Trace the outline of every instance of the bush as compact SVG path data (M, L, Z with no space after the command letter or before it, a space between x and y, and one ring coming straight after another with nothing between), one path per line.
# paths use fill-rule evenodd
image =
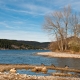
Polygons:
M79 52L80 50L80 42L75 41L71 41L69 44L70 50L77 52Z
M58 44L54 42L51 42L48 47L49 47L50 50L54 52L54 51L58 51L59 49Z

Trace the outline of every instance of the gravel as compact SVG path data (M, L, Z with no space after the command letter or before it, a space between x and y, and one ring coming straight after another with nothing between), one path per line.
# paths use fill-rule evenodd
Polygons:
M13 73L0 73L0 80L80 80L80 78L69 77L65 77L53 76L43 76L29 75L25 74Z

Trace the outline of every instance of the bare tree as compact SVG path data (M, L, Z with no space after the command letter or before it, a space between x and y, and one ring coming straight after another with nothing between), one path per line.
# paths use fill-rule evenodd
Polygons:
M55 36L58 42L59 40L60 42L60 44L58 43L59 47L60 46L60 50L63 51L63 47L64 43L63 44L64 40L64 38L66 43L64 44L68 45L67 44L66 40L67 36L68 24L70 12L70 7L66 8L66 6L62 12L60 11L55 11L55 12L50 15L52 16L47 16L45 20L46 20L46 24L44 26L45 29L49 31L53 32L53 33ZM58 39L58 37L59 37L59 38Z
M72 33L74 37L74 39L75 41L77 37L78 39L80 35L80 25L79 20L80 22L79 18L79 15L75 15L77 14L71 16L71 25Z
M68 44L67 39L69 34L70 36L70 32L68 31L72 31L73 34L74 32L74 36L77 37L80 35L80 30L79 19L78 21L79 17L78 19L77 15L74 15L71 10L71 8L69 5L68 7L64 7L62 11L56 11L49 15L45 17L45 21L44 26L43 26L45 30L46 30L54 35L55 35L55 37L58 43L57 42L58 46L58 49L62 50L60 51L67 50L67 47Z
M70 26L69 22L70 20L71 13L71 9L70 4L68 7L64 7L62 13L62 21L64 25L64 34L65 32L64 36L65 46L65 51L67 48L68 43L67 40L68 34L68 30Z

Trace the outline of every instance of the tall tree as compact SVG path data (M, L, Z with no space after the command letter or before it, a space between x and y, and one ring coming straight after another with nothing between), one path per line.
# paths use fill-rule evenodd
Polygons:
M73 14L70 6L66 6L68 7L64 7L62 11L55 11L51 14L46 16L45 18L45 22L43 28L44 26L44 29L48 31L54 35L55 35L55 37L58 43L57 42L58 46L58 50L59 49L62 51L67 49L67 45L68 45L67 39L70 34L71 29L74 34L74 36L78 37L79 34L80 36L80 27L77 15L75 15Z

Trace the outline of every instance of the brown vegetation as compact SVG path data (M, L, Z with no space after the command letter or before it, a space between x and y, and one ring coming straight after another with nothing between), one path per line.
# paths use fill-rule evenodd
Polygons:
M80 50L80 39L78 38L77 37L75 42L74 37L70 37L66 39L67 43L66 47L67 45L67 49L65 51L64 47L65 49L65 42L63 42L63 50L66 52L77 53L78 52L79 54ZM49 44L49 48L52 52L53 51L59 52L60 50L58 44L60 44L60 41L54 41Z
M80 40L79 42L80 38L80 23L79 22L80 18L79 20L80 16L78 14L74 14L72 11L71 7L69 5L68 7L64 7L63 10L59 11L56 11L51 14L47 16L46 16L44 25L44 29L50 33L55 36L56 40L56 42L51 42L50 47L50 48L53 52L54 50L65 51L70 49L71 50L80 52L78 51L80 51L80 47L77 47L80 45ZM69 35L71 37L71 36L75 36L73 38L73 42L72 44L72 39L70 38L69 42L67 39L69 39ZM71 43L70 44L70 45L67 44ZM79 45L75 45L78 44L79 44ZM78 39L79 37L79 41ZM74 42L74 46L73 44Z

